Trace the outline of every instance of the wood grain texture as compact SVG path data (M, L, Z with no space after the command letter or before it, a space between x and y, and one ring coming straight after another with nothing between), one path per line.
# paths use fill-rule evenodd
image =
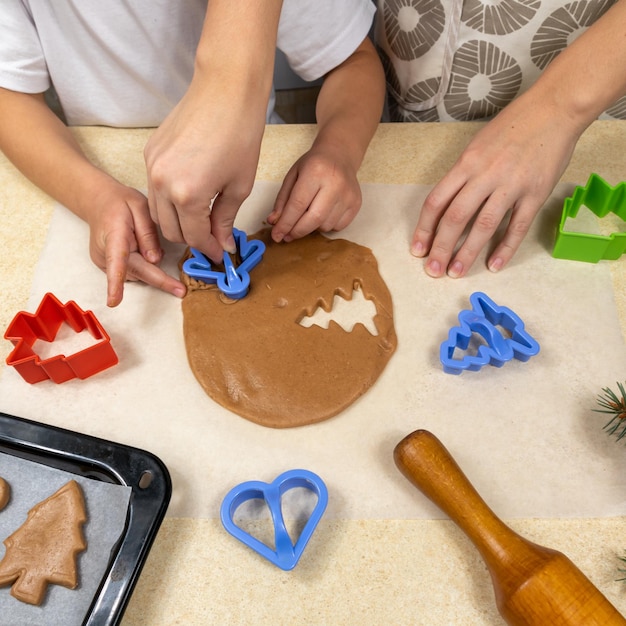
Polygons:
M532 543L516 533L499 519L481 497L441 442L430 431L418 430L405 437L394 449L394 459L400 471L434 503L454 521L478 549L490 572L498 609L503 618L513 626L569 625L573 626L612 625L626 624L624 619L615 608L564 553Z

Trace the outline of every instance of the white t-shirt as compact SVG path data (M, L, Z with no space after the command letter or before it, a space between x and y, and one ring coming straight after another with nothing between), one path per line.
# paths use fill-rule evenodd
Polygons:
M157 127L184 94L192 77L195 53L206 12L207 0L2 0L0 11L0 87L27 93L43 93L53 85L69 125L104 125L118 127ZM348 58L366 36L372 23L375 8L370 0L284 0L280 21L277 45L285 54L292 69L306 81L318 79ZM268 110L268 122L274 109L271 105Z

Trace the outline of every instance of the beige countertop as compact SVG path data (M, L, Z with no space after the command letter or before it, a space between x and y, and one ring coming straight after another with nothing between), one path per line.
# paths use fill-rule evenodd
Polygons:
M224 532L218 520L165 519L122 622L126 626L286 623L309 624L502 624L494 605L490 579L477 551L450 521L398 520L323 520L312 540L324 546L331 557L322 562L305 558L293 572L284 572L259 559L242 559L245 549ZM1 271L0 328L5 329L17 311L26 308L38 253L42 249L54 203L26 180L0 155L0 267ZM447 171L479 125L470 123L380 125L359 175L362 183L433 184ZM509 525L527 538L566 553L622 612L626 614L626 587L618 579L619 556L626 550L626 524L622 518L546 519L512 520ZM613 185L623 180L625 168L626 122L595 122L583 136L562 181L585 184L590 173L595 171ZM151 130L75 129L75 133L89 157L129 186L146 188L142 151ZM269 126L264 137L258 179L280 181L296 158L310 146L314 126ZM626 256L610 265L622 331L626 337ZM4 361L12 346L3 341L0 353Z

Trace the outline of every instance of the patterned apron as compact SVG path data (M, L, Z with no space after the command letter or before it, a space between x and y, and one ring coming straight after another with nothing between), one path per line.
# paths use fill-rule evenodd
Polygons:
M549 63L613 4L615 0L578 0L567 2L560 0L378 0L378 7L375 37L387 78L389 118L393 121L465 121L491 118L534 82ZM600 117L626 119L626 95Z

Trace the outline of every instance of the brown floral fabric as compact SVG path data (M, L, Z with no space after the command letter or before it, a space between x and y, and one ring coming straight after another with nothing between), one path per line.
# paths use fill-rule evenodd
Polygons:
M389 98L389 116L392 121L459 121L490 119L519 94L531 85L552 60L611 6L616 0L472 0L378 0L375 35L376 43L385 69ZM626 119L626 96L607 110L601 117Z

